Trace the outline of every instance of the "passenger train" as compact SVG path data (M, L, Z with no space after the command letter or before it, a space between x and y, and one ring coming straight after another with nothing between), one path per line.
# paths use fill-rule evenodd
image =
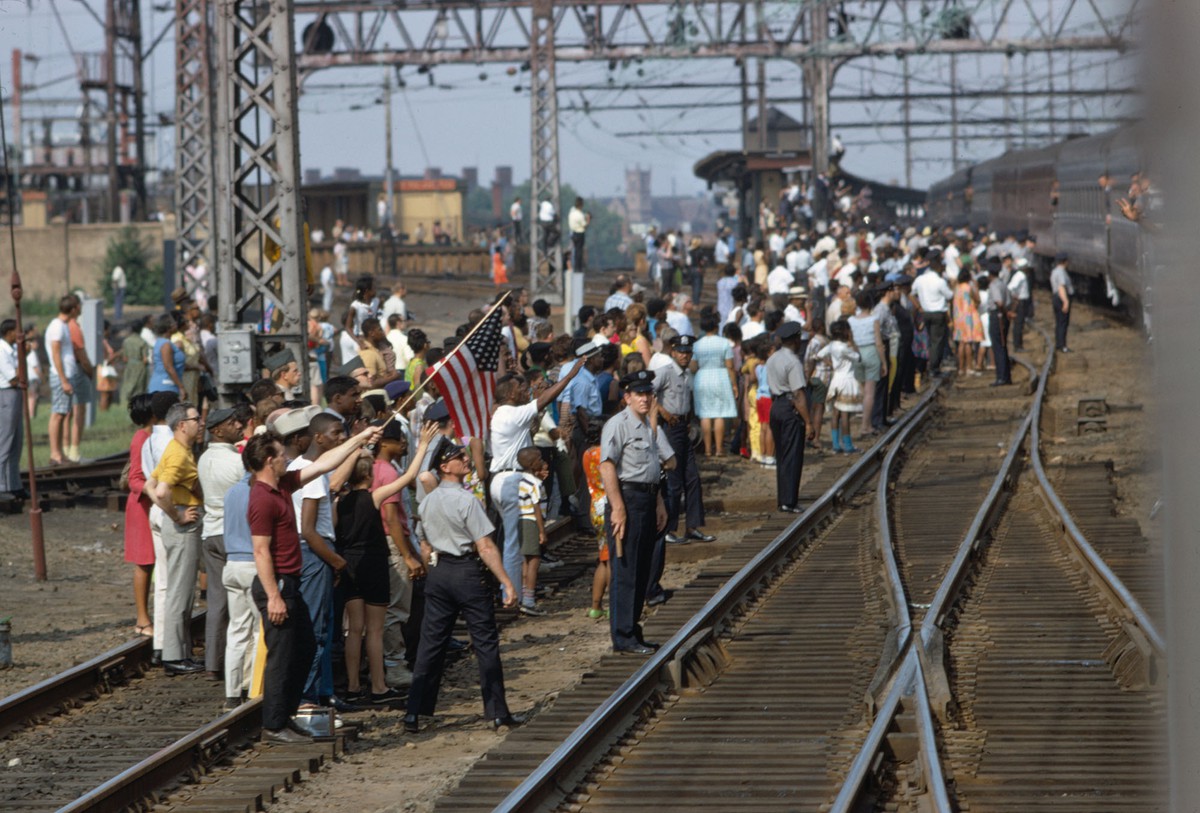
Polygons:
M1132 125L1094 136L1075 138L1039 149L1011 151L999 157L965 168L934 184L928 192L927 215L932 223L995 233L999 236L1029 234L1036 238L1035 274L1045 279L1056 253L1068 254L1072 276L1089 284L1086 292L1077 285L1077 293L1090 293L1097 299L1105 296L1117 304L1113 289L1140 304L1143 300L1143 227L1123 216L1117 201L1126 197L1132 175L1143 170L1138 126ZM1108 191L1100 185L1102 177L1108 177Z

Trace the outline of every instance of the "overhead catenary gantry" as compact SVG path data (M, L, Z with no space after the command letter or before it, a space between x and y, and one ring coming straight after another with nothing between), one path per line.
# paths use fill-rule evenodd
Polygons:
M825 169L829 142L829 94L838 67L862 57L1022 55L1088 51L1123 53L1132 47L1140 0L1046 0L1032 5L1024 0L980 0L976 2L893 0L771 2L748 0L589 0L509 0L387 2L346 0L275 0L268 5L238 0L209 0L219 3L218 27L227 32L236 10L269 19L283 14L292 21L287 43L270 39L282 66L302 74L330 67L471 65L501 62L530 68L532 177L536 195L529 203L528 219L535 228L539 200L552 200L559 215L556 64L565 62L645 60L758 59L785 60L803 67L814 168ZM298 199L289 208L299 208L297 167L280 164L281 154L247 142L245 146L284 190ZM532 296L562 297L561 283L544 254L535 250L531 271ZM282 227L283 263L296 262L282 273L303 277L299 231ZM245 197L246 177L223 176L231 167L217 164L218 196ZM244 105L271 107L271 121L284 98L277 93L272 97L247 96ZM281 72L261 54L256 70ZM294 86L287 121L295 134ZM273 38L283 31L266 20L260 20ZM239 270L221 264L221 282Z

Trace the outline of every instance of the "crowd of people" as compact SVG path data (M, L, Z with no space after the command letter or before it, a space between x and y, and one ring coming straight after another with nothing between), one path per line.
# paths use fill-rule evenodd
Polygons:
M132 565L137 633L153 637L155 654L168 674L202 674L223 685L228 706L250 694L260 627L267 647L262 672L266 736L282 742L301 739L304 709L403 705L410 732L434 711L448 651L468 646L451 635L459 617L465 621L478 662L485 717L498 727L519 722L506 703L495 613L505 608L535 618L545 613L538 576L560 564L546 547L548 525L561 517L598 541L589 619L607 620L614 651L646 655L658 647L641 632L643 610L672 598L661 582L671 546L708 543L701 463L723 458L773 469L777 510L797 514L805 453L852 454L886 428L924 378L954 368L963 377L994 370L994 387L1011 383L1008 345L1019 351L1031 312L1031 239L925 228L876 232L835 222L825 231L777 212L761 242L739 243L724 229L708 243L673 232L649 234L655 252L648 276L616 275L604 305L580 308L572 333L557 330L549 303L508 287L439 342L418 325L399 280L382 292L368 275L354 281L350 304L334 319L332 295L310 311L304 359L280 346L262 359L261 376L234 407L221 407L213 383L220 379L214 324L187 287L174 291L172 311L136 320L105 362L124 361L118 392L136 429L129 446L126 559ZM83 407L100 375L78 339L79 298L68 294L44 334L51 399L51 461L77 460ZM497 332L484 423L469 427L441 370L469 338L492 325ZM0 422L19 427L21 400L15 386L18 325L8 319L0 333ZM1066 350L1072 282L1063 256L1050 275L1059 349ZM203 660L194 660L189 630L198 574L209 607ZM15 445L0 447L0 490L20 497Z

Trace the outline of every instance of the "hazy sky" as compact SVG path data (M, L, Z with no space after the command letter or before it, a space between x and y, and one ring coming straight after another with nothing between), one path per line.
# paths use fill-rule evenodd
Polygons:
M696 161L713 150L739 148L740 89L733 87L701 91L650 91L620 88L627 84L674 81L736 83L740 74L731 60L654 61L610 71L604 63L559 64L559 86L613 84L610 91L560 91L561 178L590 195L622 194L626 167L651 167L653 194L692 194L704 188L691 170ZM436 68L433 87L426 76L406 70L407 87L394 95L394 159L400 173L417 174L430 165L456 176L464 166L478 166L481 180L487 184L496 165L512 165L517 182L528 178L530 158L527 74L508 75L505 65ZM317 72L307 79L301 101L301 151L303 168L356 167L370 174L381 173L384 165L383 107L377 103L384 70L339 68ZM12 48L20 47L40 60L24 63L24 84L39 86L26 99L77 98L72 52L100 51L104 33L81 0L56 0L66 38L48 0L0 0L0 83L9 99ZM1055 118L1054 137L1062 138L1068 130L1095 132L1111 127L1099 118L1132 111L1129 100L1091 99L1070 105L1041 98L1005 104L987 95L959 101L959 114L984 118L1008 115L1029 120L1027 125L962 128L989 137L959 142L960 162L978 160L1002 152L1007 140L1047 141L1051 134L1045 120ZM959 84L980 88L1033 86L1054 74L1059 88L1127 85L1133 59L1099 53L1057 57L1051 65L1040 55L959 59ZM876 101L834 104L833 127L848 145L847 168L868 178L904 182L906 174L902 132L891 124L901 119L900 105ZM856 95L899 88L901 61L889 57L849 62L838 74L833 95ZM157 122L157 112L173 115L173 34L169 31L146 66L148 122ZM912 184L922 187L951 172L949 141L914 143ZM908 59L911 91L929 93L948 90L945 61L918 57ZM792 63L770 62L767 74L768 99L793 99L801 94L800 70ZM146 44L171 22L173 3L164 0L156 11L150 2L142 3ZM911 119L937 124L948 120L950 107L946 99L928 99L912 104ZM151 165L170 165L174 131L168 127L149 138ZM22 113L27 123L37 118L37 109L28 103ZM778 106L799 119L800 104L784 103ZM941 126L914 131L921 137L946 132ZM92 8L103 11L103 0L88 0ZM1121 0L1101 0L1101 6L1121 6ZM628 110L593 112L614 105ZM65 134L72 129L68 122L55 130Z

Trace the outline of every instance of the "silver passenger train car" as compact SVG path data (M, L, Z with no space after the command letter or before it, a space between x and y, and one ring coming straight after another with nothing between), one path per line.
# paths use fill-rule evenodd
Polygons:
M1045 277L1056 254L1064 251L1070 258L1072 275L1088 283L1093 295L1104 296L1107 278L1124 296L1140 302L1143 290L1141 267L1143 252L1141 227L1123 217L1117 201L1126 196L1131 177L1142 169L1137 126L1131 125L1098 135L1072 139L1042 148L1010 152L959 171L930 186L927 208L929 220L938 225L994 232L1001 236L1027 233L1037 238L1035 273ZM1102 175L1110 179L1107 192L1099 183Z

